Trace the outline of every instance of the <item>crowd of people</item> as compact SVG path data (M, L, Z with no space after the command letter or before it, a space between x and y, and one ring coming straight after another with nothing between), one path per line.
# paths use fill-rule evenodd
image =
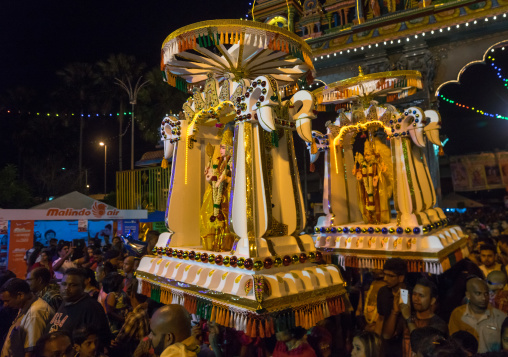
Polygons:
M91 239L85 244L50 239L47 246L36 244L26 254L27 274L16 277L10 270L0 273L0 322L1 356L45 357L95 356L148 357L192 356L221 357L235 356L314 357L338 356L369 357L499 356L508 354L508 280L507 276L508 254L508 226L504 211L481 209L463 214L451 214L450 223L460 225L469 238L470 256L458 262L453 268L438 276L425 273L407 273L407 262L398 258L388 259L382 269L342 269L352 310L345 313L327 318L308 330L298 326L266 338L252 338L241 332L206 321L189 314L182 305L163 305L140 293L139 283L134 274L140 261L140 256L129 254L120 237L113 238L112 244L102 245L100 240ZM157 242L158 232L149 232L147 239L148 245L142 254L149 254Z

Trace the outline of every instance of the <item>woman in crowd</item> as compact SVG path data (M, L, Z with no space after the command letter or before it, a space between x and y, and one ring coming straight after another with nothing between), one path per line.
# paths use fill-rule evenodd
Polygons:
M52 267L52 262L50 256L49 250L45 249L40 252L40 261L35 263L31 266L30 271L36 268L41 267L47 268L50 272L51 273L51 277L54 278L54 273ZM32 258L33 254L32 255L30 258Z
M381 340L374 332L365 331L356 335L353 339L353 347L351 357L382 357L381 348Z
M305 357L316 357L314 350L307 342L306 337L306 329L301 327L296 327L289 330L279 332L276 334L277 342L275 348L273 352L273 357L286 357L290 356Z
M125 321L125 316L126 316L129 304L127 295L123 290L123 276L117 273L111 273L105 277L103 281L103 291L108 294L106 298L106 313L110 324L111 332L116 336Z
M97 299L99 294L98 283L95 276L95 272L92 270L88 268L89 269L84 269L86 273L85 286L85 292L91 296L92 298Z

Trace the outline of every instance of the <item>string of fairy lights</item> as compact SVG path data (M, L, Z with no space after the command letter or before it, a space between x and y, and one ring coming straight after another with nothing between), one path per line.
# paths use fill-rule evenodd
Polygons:
M489 59L492 61L491 66L497 72L496 74L499 79L503 82L504 86L508 89L508 78L505 77L504 78L502 73L503 71L501 66L497 66L495 62L495 58L492 56L490 55L486 58ZM506 47L502 47L501 50L504 51ZM492 49L491 52L494 52L494 49Z
M437 36L443 33L458 31L463 31L465 27L467 29L476 27L477 24L479 26L483 23L487 23L490 21L508 20L508 15L505 13L474 20L457 24L453 26L446 26L425 32L425 31L404 37L392 39L393 40L382 40L376 43L370 43L370 44L326 54L314 57L314 61L330 59L330 58L348 54L350 53L366 51L373 48L395 46L410 43L413 39L417 40L420 38L427 38L430 36ZM376 41L373 37L372 41Z
M120 116L120 113L84 113L80 114L70 113L62 113L40 112L24 112L16 110L6 110L4 113L14 115L29 115L39 117L74 117L95 118L108 118L113 117ZM123 116L132 115L132 112L124 112Z
M494 114L483 111L483 110L476 107L468 106L464 104L458 102L445 97L441 94L439 94L436 96L445 102L456 105L457 106L466 109L468 109L479 114L489 117L501 119L508 120L508 116L503 116L498 114Z
M441 99L442 101L447 103L452 104L461 108L470 110L481 115L488 117L500 119L508 120L508 116L505 116L498 114L489 113L480 108L469 105L463 104L449 98L447 98L441 94L437 94L437 97ZM491 68L496 72L496 76L502 81L505 88L508 88L508 78L503 77L503 69L495 63L496 59L494 58L495 49L491 49L491 54L487 56L486 61L488 65L490 60L490 64L489 68ZM501 47L500 50L505 52L505 47Z

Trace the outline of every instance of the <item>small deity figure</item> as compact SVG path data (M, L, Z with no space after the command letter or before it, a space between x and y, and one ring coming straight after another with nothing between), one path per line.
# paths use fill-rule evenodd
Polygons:
M392 13L396 11L397 11L397 6L400 2L400 0L384 0L384 4L388 11L388 13Z
M392 191L391 186L391 179L392 171L390 157L386 152L382 153L383 149L390 150L378 139L373 141L366 139L364 147L364 154L357 153L355 157L355 163L353 172L358 182L357 186L358 190L359 204L365 224L375 224L388 223L390 219L389 199ZM381 150L377 150L380 146Z
M203 248L210 251L222 252L231 250L234 239L228 228L229 204L229 198L231 178L231 162L233 139L233 135L231 130L225 130L222 136L218 156L214 147L210 145L207 146L206 152L210 159L210 162L205 169L204 174L208 186L205 192L202 205L200 212L200 229Z

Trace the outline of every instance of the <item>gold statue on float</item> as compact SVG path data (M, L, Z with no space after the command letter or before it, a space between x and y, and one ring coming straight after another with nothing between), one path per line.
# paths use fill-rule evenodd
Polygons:
M206 148L206 153L209 158L209 163L205 169L204 175L208 186L205 191L200 212L200 229L203 248L209 251L213 251L222 252L231 250L234 239L228 228L229 206L229 201L231 181L231 173L233 138L233 134L231 130L224 130L218 152L218 154L212 145L208 144Z
M359 151L355 156L355 162L353 172L357 180L359 203L364 222L367 224L378 224L390 222L391 215L390 214L389 199L392 193L393 172L390 153L390 149L377 138L372 139L369 132L369 139L365 140L363 156Z

